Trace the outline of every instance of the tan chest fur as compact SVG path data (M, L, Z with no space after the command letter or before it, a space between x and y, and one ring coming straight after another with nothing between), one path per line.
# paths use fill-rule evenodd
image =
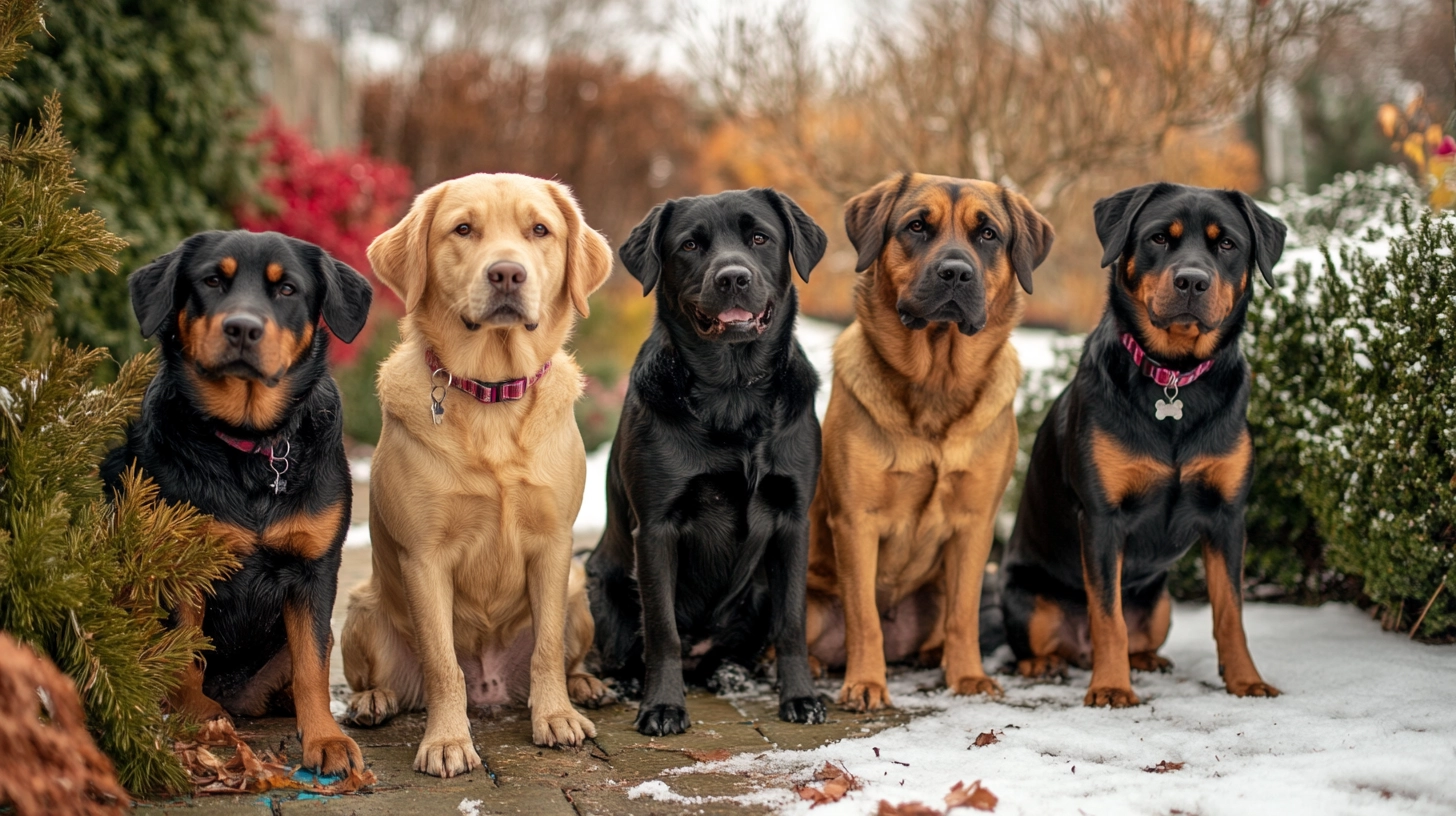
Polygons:
M825 472L831 480L853 469L863 519L879 531L877 586L881 608L892 605L941 573L944 545L957 533L997 512L983 497L999 496L1015 462L1017 438L1013 402L1021 373L1016 351L1008 344L991 360L981 388L973 394L926 391L911 398L891 392L886 380L858 365L840 363L866 359L865 339L856 324L844 333L835 348L834 388L845 390L837 407L843 416L834 418L842 428L852 428L860 443L850 447Z
M394 623L406 632L410 626L398 563L405 558L427 558L448 567L454 581L454 625L457 649L474 652L483 647L508 645L531 620L526 578L526 560L540 556L569 557L572 523L580 507L585 477L585 454L570 408L581 391L581 373L569 354L557 352L550 371L519 401L483 405L457 389L447 389L443 422L435 426L430 413L428 374L422 362L422 351L406 342L381 367L380 392L384 421L371 481L371 526L374 533L375 576Z

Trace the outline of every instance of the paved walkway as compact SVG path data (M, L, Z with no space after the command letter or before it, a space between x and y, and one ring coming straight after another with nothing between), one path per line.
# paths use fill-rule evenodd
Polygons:
M141 814L342 814L404 816L427 814L457 815L462 800L479 800L479 814L644 814L764 812L735 803L677 805L627 797L628 790L668 769L694 766L694 756L716 759L731 754L759 752L773 748L810 748L848 737L863 737L906 720L904 713L892 711L873 716L855 716L831 707L829 723L809 726L779 722L774 696L721 698L701 689L689 693L688 708L693 724L688 734L651 740L632 729L636 704L620 704L588 713L598 728L598 737L581 750L542 749L532 745L528 711L512 708L492 716L471 712L472 734L486 767L461 777L445 781L414 772L411 765L426 722L423 713L404 715L377 729L345 729L360 745L367 764L380 780L371 792L323 799L299 799L294 796L213 796L147 805ZM687 796L734 795L765 787L786 787L784 780L758 775L691 773L672 777L672 790ZM295 762L302 754L291 719L239 720L238 731L256 751L280 748ZM336 636L342 624L347 591L370 573L369 548L345 549L333 622ZM344 699L346 692L337 645L330 669L335 699ZM821 692L832 696L838 682L822 681ZM357 502L356 519L366 516L365 501Z

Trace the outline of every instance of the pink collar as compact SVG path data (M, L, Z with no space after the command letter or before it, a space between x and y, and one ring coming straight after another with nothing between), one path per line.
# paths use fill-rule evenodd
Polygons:
M490 403L520 400L525 396L527 389L544 377L551 367L551 363L549 359L532 375L508 381L494 382L484 382L457 377L444 368L443 364L432 349L426 348L425 358L430 370L432 386L436 383L435 378L442 373L447 377L448 383L482 403Z
M1131 333L1121 332L1120 338L1125 348L1131 353L1135 365L1158 385L1166 388L1171 385L1181 388L1195 381L1210 369L1214 363L1212 359L1204 361L1192 370L1185 372L1179 372L1156 363L1137 342Z
M270 440L249 440L231 436L220 431L214 431L217 437L233 448L245 453L264 455L273 458L275 451L275 444ZM283 458L287 456L286 451Z

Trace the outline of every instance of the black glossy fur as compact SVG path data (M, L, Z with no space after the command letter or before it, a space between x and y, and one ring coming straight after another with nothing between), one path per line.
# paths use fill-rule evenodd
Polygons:
M1059 605L1070 630L1080 630L1083 639L1068 646L1071 662L1091 666L1093 644L1087 639L1089 586L1098 588L1093 601L1110 610L1119 562L1122 607L1130 630L1147 621L1164 595L1168 569L1195 543L1222 557L1234 587L1239 586L1245 540L1244 513L1253 466L1223 483L1233 496L1189 476L1189 463L1224 455L1245 445L1250 370L1238 345L1257 269L1272 286L1271 270L1282 252L1286 228L1241 193L1152 183L1097 201L1094 222L1110 268L1107 311L1088 337L1074 379L1053 404L1036 438L1015 527L1003 561L1002 603L1009 641L1019 661L1034 659L1029 629L1038 596ZM1155 419L1154 405L1166 392L1137 368L1118 335L1130 330L1144 349L1166 367L1186 372L1207 358L1215 361L1209 372L1177 392L1184 407L1181 421ZM1100 469L1119 459L1094 454L1093 434L1101 434L1137 460L1168 468L1172 475L1110 503ZM1158 327L1195 319L1201 330L1219 332L1206 354L1158 354ZM1233 304L1221 321L1201 299L1212 299L1223 285ZM1152 299L1157 275L1169 275L1168 298ZM1185 273L1196 286L1184 288L1177 277ZM1147 303L1161 304L1149 315Z
M362 275L316 246L275 233L201 232L129 277L132 300L144 336L158 336L163 360L123 444L107 457L100 472L109 489L118 489L122 473L134 462L158 483L163 499L189 502L221 523L257 534L287 517L310 516L343 505L331 545L318 558L303 558L262 545L240 554L242 568L216 586L207 602L201 626L215 648L207 658L203 692L234 714L259 717L258 702L290 708L284 682L279 699L251 700L249 682L286 644L283 612L288 605L312 617L315 641L327 653L341 547L349 523L352 484L343 447L340 396L327 368L328 330L313 330L322 316L340 339L352 342L367 318L373 290ZM257 370L244 349L206 366L191 358L183 343L182 323L239 314L255 316L271 331L312 338L281 370ZM275 412L255 412L260 424L232 423L210 415L203 393L228 377L267 383L284 390ZM288 446L287 489L275 495L268 456L236 450L216 434ZM278 282L267 279L268 264L279 264L285 272ZM236 269L230 277L221 274L223 259L232 259Z
M705 674L726 660L752 667L770 644L776 649L781 719L794 722L823 722L826 709L812 686L804 637L808 510L820 464L820 428L813 408L818 378L793 334L798 302L789 261L805 281L826 250L826 234L792 200L770 189L758 189L668 201L652 210L619 250L625 266L657 299L656 321L634 364L608 468L608 527L588 563L590 600L602 673L631 681L646 676L637 729L647 735L681 733L688 727L683 676L685 666ZM723 322L724 314L747 319Z

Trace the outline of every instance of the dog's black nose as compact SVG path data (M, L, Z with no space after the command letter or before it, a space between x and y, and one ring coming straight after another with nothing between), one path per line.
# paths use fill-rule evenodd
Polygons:
M527 279L527 272L521 265L513 262L502 261L491 264L487 270L487 278L491 285L501 293L511 293L517 290Z
M222 323L222 330L231 346L238 348L247 348L257 343L263 336L265 329L265 324L261 319L251 314L242 313L228 316Z
M1212 281L1212 275L1208 271L1196 268L1185 267L1179 269L1175 274L1173 282L1176 289L1181 292L1201 295L1210 288Z
M949 260L938 264L935 271L939 279L947 283L966 283L971 281L975 271L971 265L963 261Z
M752 281L752 274L747 268L740 266L728 266L715 273L713 277L714 285L721 291L727 291L742 290L748 288Z

